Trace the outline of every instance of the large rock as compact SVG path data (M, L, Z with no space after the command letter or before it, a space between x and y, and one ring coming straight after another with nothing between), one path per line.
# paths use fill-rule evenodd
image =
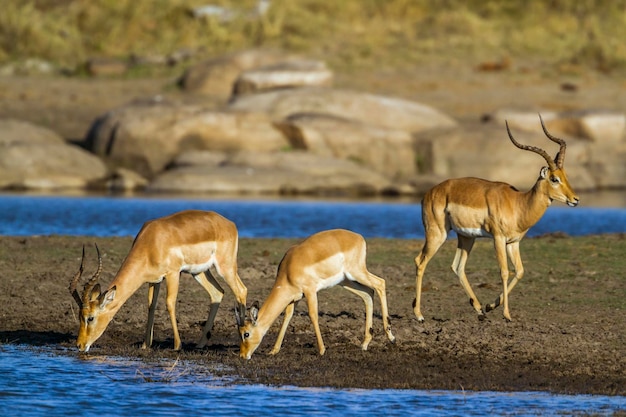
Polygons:
M509 139L503 126L496 124L477 124L457 129L444 129L416 135L416 145L419 158L424 161L423 172L445 178L465 177L469 176L510 183L521 190L526 190L533 186L539 175L541 167L546 165L545 160L538 154L516 148ZM595 182L588 169L590 158L589 142L568 138L564 166L573 189L581 191L595 188ZM540 129L535 133L512 129L513 136L520 143L544 149L553 158L559 150L558 145L548 140Z
M416 174L415 157L412 134L405 131L378 127L347 119L320 114L295 114L276 124L288 138L293 148L302 149L321 156L352 160L371 167L388 178L396 179L407 178Z
M549 132L557 136L575 137L589 140L599 144L618 144L623 142L626 137L626 115L620 112L600 110L591 110L556 112L552 111L533 111L509 109L499 109L492 114L493 119L502 125L506 120L510 127L533 132L541 128L538 113L540 113Z
M195 105L160 102L156 103L142 103L121 107L102 116L92 127L87 140L88 145L93 152L107 159L113 166L131 169L149 178L159 172L166 166L182 151L196 149L231 151L245 150L263 152L281 149L288 146L287 140L273 125L269 117L265 114L256 112L216 111Z
M172 168L158 176L147 188L147 192L179 192L225 194L327 194L370 195L379 193L391 185L386 178L351 161L322 157L304 152L240 152L232 154L207 152L195 152L195 155L182 154Z
M93 182L103 179L107 174L107 169L101 160L95 156L76 146L69 145L59 136L51 130L20 121L6 120L0 120L0 188L7 189L49 189L82 188L88 187Z
M227 99L231 96L235 82L242 72L251 69L276 64L289 58L289 56L282 52L267 50L258 50L256 49L243 51L220 57L206 61L189 68L178 82L185 91L200 94L215 96L223 99Z
M412 101L358 92L334 89L308 87L273 91L262 93L237 97L230 103L230 108L234 110L257 111L265 112L275 119L284 119L291 115L301 113L314 113L334 116L357 121L378 127L412 132L416 132L434 128L451 127L458 125L455 120L431 107Z
M242 72L234 84L233 95L239 95L257 93L270 90L299 87L312 86L321 86L328 87L332 85L333 77L333 73L329 70L324 62L320 61L297 59L293 59L275 65L267 66L253 69Z

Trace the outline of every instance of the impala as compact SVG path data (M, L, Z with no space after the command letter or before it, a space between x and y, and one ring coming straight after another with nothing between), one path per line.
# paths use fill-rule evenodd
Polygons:
M578 204L579 199L569 184L563 165L566 147L566 142L549 134L540 115L541 127L547 137L561 146L554 160L541 148L520 144L514 139L507 122L506 127L511 142L520 149L533 152L542 156L549 166L542 168L534 186L528 192L520 192L510 185L502 182L494 182L476 178L449 179L429 190L422 200L422 219L425 231L425 242L422 250L415 259L416 270L416 296L413 307L415 315L420 322L424 321L420 308L422 281L426 266L446 239L448 231L453 230L458 234L457 250L451 267L470 299L470 303L479 314L479 319L483 319L488 312L503 304L503 314L507 322L511 320L507 295L523 277L524 271L519 250L519 243L530 228L537 223L554 199L573 207ZM479 236L493 239L502 282L503 290L499 297L483 310L465 275L465 266L475 240ZM507 254L513 265L515 274L510 283Z
M98 248L98 269L85 285L81 295L76 288L82 274L85 255L84 247L79 270L70 282L69 290L80 308L80 325L77 343L78 350L86 352L103 333L119 309L143 284L148 283L148 320L143 348L150 347L152 343L154 319L160 284L165 279L167 293L166 304L174 334L174 350L180 350L181 343L176 320L175 310L181 272L188 272L207 292L211 300L209 314L198 347L203 348L208 340L224 291L211 273L209 268L214 267L216 272L231 288L239 305L245 307L247 291L237 272L238 231L234 223L214 212L188 210L146 222L137 235L128 254L115 277L106 290L102 293L98 281L102 268L102 260Z
M249 320L245 316L245 309L235 312L241 340L240 353L241 358L249 359L259 345L271 325L284 310L284 319L275 344L270 354L278 353L297 302L306 296L309 316L314 326L320 355L326 353L318 322L318 310L317 291L339 285L361 297L365 303L366 313L365 336L361 349L366 350L372 338L373 296L375 290L380 300L384 329L390 341L396 341L389 326L385 281L368 271L366 267L366 243L362 236L347 230L338 229L321 232L313 235L288 250L279 264L276 280L270 294L259 310L256 304L249 310Z

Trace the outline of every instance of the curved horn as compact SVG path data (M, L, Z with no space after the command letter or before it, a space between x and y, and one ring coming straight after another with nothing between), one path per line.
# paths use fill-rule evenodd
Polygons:
M505 123L508 135L511 141L514 145L520 149L530 151L538 154L542 156L546 161L551 171L555 171L557 168L557 166L552 158L548 154L546 151L540 148L528 145L523 145L517 142L513 137L511 132L509 128L508 121L505 120Z
M82 300L83 303L87 303L89 300L90 294L92 290L95 286L99 278L100 274L102 270L102 260L98 246L95 244L96 249L98 257L98 268L90 280L86 283L83 291Z
M558 168L562 168L565 154L566 146L566 142L562 139L555 137L551 134L548 131L540 114L539 115L540 121L544 132L547 137L554 142L558 143L560 145L560 149L555 158L555 163Z
M70 293L76 301L79 307L82 308L82 299L77 290L76 287L82 275L84 268L85 248L83 244L82 252L82 256L80 266L78 271L70 282L69 289Z

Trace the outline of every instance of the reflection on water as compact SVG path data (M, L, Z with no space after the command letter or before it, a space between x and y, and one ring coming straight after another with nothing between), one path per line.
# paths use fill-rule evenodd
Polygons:
M373 415L402 416L410 415L423 416L462 415L468 416L501 415L528 416L543 415L610 415L619 411L626 411L626 397L553 395L544 393L510 393L442 391L330 389L314 389L234 384L230 381L218 380L210 376L211 364L197 365L176 362L151 364L119 358L97 358L82 360L77 356L49 349L35 350L24 346L0 345L0 403L5 412L9 410L12 415L53 416L81 415L86 416L129 415L160 416L208 414L216 416L334 415L353 416Z
M5 195L0 197L0 234L17 236L62 234L66 235L111 236L135 236L144 221L187 209L215 210L235 222L242 237L305 237L321 230L333 228L346 228L362 234L366 237L423 238L423 227L421 223L421 208L419 204L378 202L349 202L260 200L204 200L182 199L33 196L28 197ZM616 208L568 207L555 203L529 232L529 237L548 233L563 232L573 235L626 232L626 208Z

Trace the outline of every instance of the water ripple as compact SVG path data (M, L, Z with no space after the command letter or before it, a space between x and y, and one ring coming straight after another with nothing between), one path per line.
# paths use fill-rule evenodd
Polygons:
M422 222L420 204L367 202L290 201L214 200L90 197L56 197L0 195L0 235L21 236L61 234L65 235L106 237L111 236L135 236L145 221L187 209L215 210L235 222L242 237L276 237L301 238L325 229L336 228L346 228L362 234L366 237L412 238L424 238ZM573 236L606 233L626 233L626 209L616 208L563 207L555 204L529 232L529 236L563 232Z
M125 415L166 416L208 414L220 417L238 415L272 416L279 415L353 416L374 415L399 416L467 416L502 415L518 416L607 415L626 411L626 397L578 395L572 396L533 392L518 393L396 390L331 389L317 388L273 387L258 385L234 384L230 381L215 379L200 366L186 363L173 364L186 370L179 378L171 378L172 363L148 363L123 358L97 357L87 360L51 349L34 349L23 346L0 345L0 404L13 415L45 416L50 417L75 415L88 416L116 416Z

